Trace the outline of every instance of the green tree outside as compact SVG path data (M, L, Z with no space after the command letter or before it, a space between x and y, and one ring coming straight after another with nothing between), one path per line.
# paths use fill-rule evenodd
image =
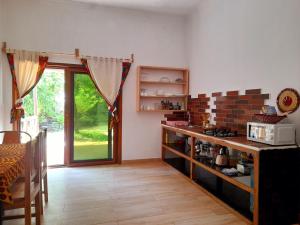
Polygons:
M74 78L74 160L108 158L108 108L106 103L102 96L98 92L93 82L87 74L76 74ZM44 74L36 87L38 95L38 116L40 125L52 126L54 123L58 130L62 130L64 126L64 73L55 71L57 70L45 70ZM25 111L25 116L33 116L34 114L33 91L24 98L23 104Z

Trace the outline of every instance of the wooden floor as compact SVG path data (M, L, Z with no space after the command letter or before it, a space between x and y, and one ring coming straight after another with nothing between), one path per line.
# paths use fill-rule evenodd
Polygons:
M43 224L48 225L244 225L245 223L233 213L218 203L172 168L160 161L133 163L123 165L77 168L50 169L49 172L49 196L49 202L45 212ZM3 225L15 225L24 224L23 220L6 221Z

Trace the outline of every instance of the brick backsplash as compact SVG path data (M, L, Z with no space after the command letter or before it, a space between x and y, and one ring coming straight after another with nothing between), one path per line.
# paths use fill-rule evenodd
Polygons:
M165 114L164 116L167 120L168 121L188 121L188 117L186 112L185 111L183 112L174 112L171 114Z
M246 123L253 120L254 114L259 113L263 105L265 105L265 100L269 98L269 94L262 94L260 89L250 89L246 90L244 94L240 94L239 90L227 91L224 97L222 92L215 92L211 94L213 101L213 107L210 112L215 115L214 120L217 127L226 127L238 132L240 134L246 134ZM188 97L188 103L187 108L191 115L191 123L195 125L202 125L202 114L209 111L210 108L209 104L210 98L205 94L200 94L195 98L191 98L191 96ZM173 112L175 113L165 115L168 121L188 120L186 112Z
M201 115L207 111L205 110L210 108L209 105L210 97L207 97L206 94L199 94L197 98L191 98L191 96L189 96L188 100L188 104L187 108L191 115L191 120L192 124L197 125L202 125L202 117Z
M226 96L222 96L219 92L212 93L212 97L216 97L214 102L215 108L210 111L215 114L214 119L217 127L227 127L237 131L241 134L246 134L246 123L253 120L254 114L259 113L263 105L265 105L265 100L269 98L269 94L262 94L260 89L251 89L245 91L245 94L240 95L239 91L227 91Z

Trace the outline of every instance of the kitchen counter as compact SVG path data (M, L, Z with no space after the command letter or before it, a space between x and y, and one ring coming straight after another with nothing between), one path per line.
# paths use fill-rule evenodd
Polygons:
M210 136L203 133L203 128L201 127L196 126L192 127L184 126L171 126L163 124L162 125L165 129L170 130L175 132L179 132L188 135L193 136L197 138L198 137L209 142L222 145L231 145L231 147L242 151L246 149L249 149L255 151L268 150L281 149L285 149L298 148L298 146L296 145L274 146L247 140L247 136L227 137L220 137Z
M300 149L297 145L275 146L255 142L247 140L246 136L228 137L217 137L204 134L202 127L172 126L162 124L162 160L172 166L211 194L217 199L221 200L249 224L258 225L283 225L292 224L297 221L300 210L300 182L299 178L300 166L299 162L300 158ZM251 153L253 157L253 168L250 175L244 174L238 174L238 176L230 176L223 174L222 169L211 162L199 159L196 155L195 144L197 140L219 145L242 152ZM174 145L172 139L174 135L182 138L184 144Z

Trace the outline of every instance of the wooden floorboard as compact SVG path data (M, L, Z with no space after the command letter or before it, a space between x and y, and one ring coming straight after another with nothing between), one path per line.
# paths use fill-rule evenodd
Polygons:
M58 168L49 170L49 202L45 210L45 214L43 220L43 225L243 225L247 224L229 210L215 201L195 185L190 182L172 168L160 161L153 161L132 162L121 165L114 165L93 167L77 168ZM3 225L15 225L24 224L23 220L17 220L13 221L6 221Z

